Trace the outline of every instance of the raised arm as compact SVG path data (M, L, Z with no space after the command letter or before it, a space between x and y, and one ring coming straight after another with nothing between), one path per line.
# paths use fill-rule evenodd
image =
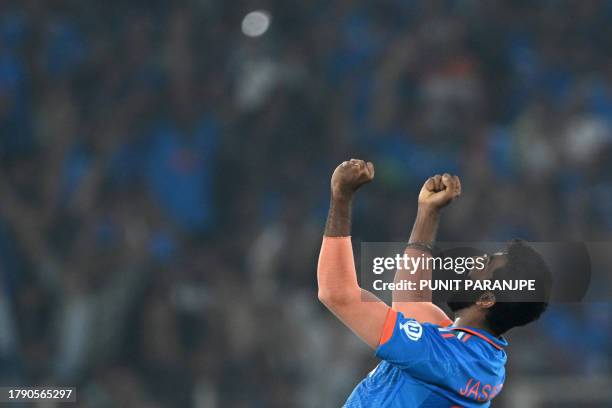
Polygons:
M317 274L318 284L318 296L321 302L348 327L371 347L376 348L381 340L386 318L390 308L371 293L360 288L357 279L350 235L351 229L351 208L354 191L374 178L374 165L360 160L352 159L339 165L333 173L331 183L331 202L319 259Z
M428 179L423 186L419 194L417 215L405 253L410 257L418 258L423 254L428 257L433 255L431 250L435 242L440 215L440 210L461 194L461 184L459 178L446 173L442 176L437 175ZM402 312L406 317L411 317L421 322L427 322L442 325L450 324L450 320L443 311L432 303L432 295L430 289L410 291L395 290L392 297L393 301L392 306L394 310ZM415 281L430 280L432 276L432 270L423 265L416 271L397 270L394 281L409 280Z

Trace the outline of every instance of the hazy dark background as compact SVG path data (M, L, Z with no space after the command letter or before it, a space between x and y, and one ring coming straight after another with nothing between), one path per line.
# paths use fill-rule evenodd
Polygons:
M351 157L366 158L377 165L377 181L360 192L355 210L355 240L402 241L409 236L419 186L431 174L446 171L462 176L464 195L445 213L439 237L447 241L502 241L518 235L529 240L609 240L612 221L612 1L336 1L167 1L3 0L0 4L0 372L1 384L77 384L79 407L338 407L375 363L370 351L316 302L316 258L328 202L329 176L337 163ZM540 323L510 334L508 381L494 407L606 407L611 403L612 305L605 303L553 307ZM252 39L240 32L243 16L256 9L266 9L273 19L269 31ZM549 397L585 394L582 402L566 400L549 405L528 402L534 397ZM607 393L607 402L585 403Z

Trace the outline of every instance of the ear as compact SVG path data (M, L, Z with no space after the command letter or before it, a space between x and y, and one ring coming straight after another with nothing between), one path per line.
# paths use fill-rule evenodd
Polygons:
M476 305L482 308L487 309L492 307L496 303L496 299L494 294L492 292L488 291L481 295L479 299L476 301Z

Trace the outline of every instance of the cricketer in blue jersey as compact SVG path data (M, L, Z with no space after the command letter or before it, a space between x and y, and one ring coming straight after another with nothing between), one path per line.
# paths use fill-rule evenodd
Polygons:
M447 304L454 313L454 322L439 308L431 302L431 291L394 291L391 307L360 287L357 280L350 236L352 199L355 190L374 179L374 165L360 160L352 159L339 165L332 176L331 185L332 197L317 272L320 301L346 325L372 348L381 362L356 387L346 401L344 407L408 408L412 407L431 408L488 407L493 399L502 389L505 380L506 342L502 335L510 329L536 320L546 310L551 281L550 272L540 255L522 241L512 241L504 252L487 256L484 268L470 270L466 279L478 280L515 279L534 279L539 283L531 298L509 302L502 292L490 291L475 292L473 298L451 297ZM431 251L436 235L440 210L461 194L461 184L458 177L445 174L428 178L419 194L417 215L406 252L415 256ZM431 280L431 269L422 266L418 271L397 270L396 280Z

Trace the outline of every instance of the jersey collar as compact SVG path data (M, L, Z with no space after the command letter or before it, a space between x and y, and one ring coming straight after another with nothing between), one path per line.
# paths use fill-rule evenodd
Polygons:
M452 326L447 328L450 330L453 330L465 332L473 335L480 338L500 350L503 350L504 347L508 346L508 343L504 337L496 337L484 330L479 329L475 328L465 327L454 327Z

